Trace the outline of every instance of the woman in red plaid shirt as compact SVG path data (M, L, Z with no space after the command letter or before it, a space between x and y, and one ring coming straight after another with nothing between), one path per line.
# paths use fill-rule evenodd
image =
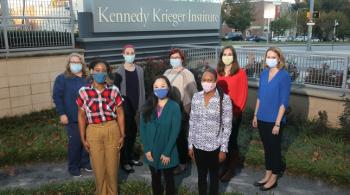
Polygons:
M95 176L97 194L103 195L106 194L117 194L117 173L119 165L119 154L120 150L123 145L123 140L125 136L124 129L124 113L122 107L122 99L119 90L116 86L107 83L109 73L111 72L109 64L102 60L97 60L91 66L93 79L91 83L79 90L79 95L76 101L79 107L78 118L80 133L83 145L90 155Z

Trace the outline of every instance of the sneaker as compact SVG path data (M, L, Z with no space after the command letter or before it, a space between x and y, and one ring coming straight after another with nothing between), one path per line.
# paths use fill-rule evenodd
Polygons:
M92 165L87 165L89 166L85 166L83 169L87 172L92 172L93 170L91 166Z
M127 173L133 173L136 171L132 168L133 167L128 164L125 164L120 167Z
M75 170L77 171L69 171L69 172L72 176L76 178L77 177L81 177L82 176L80 170Z
M186 170L187 166L186 164L180 164L174 169L173 173L176 175L180 174L184 172Z
M140 161L134 160L132 160L128 163L131 165L137 166L141 166L144 164Z

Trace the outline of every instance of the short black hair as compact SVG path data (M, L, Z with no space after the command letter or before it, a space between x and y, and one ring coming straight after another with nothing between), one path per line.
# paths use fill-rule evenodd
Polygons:
M93 70L96 65L102 63L103 65L104 63L107 69L108 74L109 73L111 72L111 68L109 63L105 60L101 59L103 58L96 57L94 58L93 58L91 62L89 64L89 69L92 70Z

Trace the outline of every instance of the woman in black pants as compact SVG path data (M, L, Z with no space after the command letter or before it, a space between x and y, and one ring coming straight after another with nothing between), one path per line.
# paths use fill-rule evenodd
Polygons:
M214 195L218 194L219 188L219 163L225 160L228 149L228 143L231 132L232 118L232 104L230 98L219 89L216 87L217 75L215 70L209 69L203 73L201 84L203 88L203 91L194 94L191 105L189 135L188 140L189 146L189 156L196 161L198 176L198 186L200 195L207 195L207 175L209 171L210 181L209 194Z
M266 51L265 58L265 65L266 69L262 72L260 76L258 96L255 109L253 123L253 127L258 128L264 148L265 158L265 164L266 170L264 178L254 183L255 186L260 186L260 190L264 191L269 190L277 186L277 179L282 170L281 143L281 136L282 126L286 121L285 112L288 106L291 86L291 79L288 73L285 69L285 60L283 54L278 48L271 47Z

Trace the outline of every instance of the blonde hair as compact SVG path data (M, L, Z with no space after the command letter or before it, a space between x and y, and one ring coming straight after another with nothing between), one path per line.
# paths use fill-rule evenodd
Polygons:
M281 50L277 47L269 47L266 52L265 54L264 61L264 67L268 67L267 63L266 65L266 61L267 53L270 51L272 51L277 54L277 55L279 59L279 61L276 67L279 69L285 68L286 70L287 66L285 60L285 58Z
M82 72L83 76L87 77L88 75L87 67L85 63L84 56L80 54L76 53L71 53L68 57L67 63L66 65L66 69L64 73L65 76L68 77L72 77L75 75L71 72L70 67L70 61L72 57L78 57L80 59L82 66Z

